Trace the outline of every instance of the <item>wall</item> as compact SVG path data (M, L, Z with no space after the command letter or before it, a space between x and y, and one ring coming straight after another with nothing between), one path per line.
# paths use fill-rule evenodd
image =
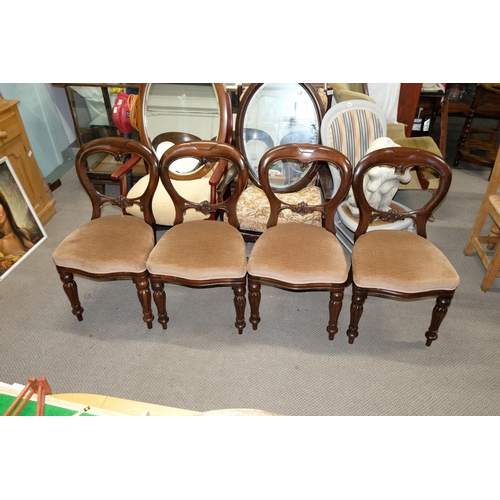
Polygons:
M55 88L49 83L0 83L0 92L6 100L19 100L19 110L36 159L43 176L46 177L58 167L64 160L63 153L75 139L74 129L68 104L65 95L64 89Z

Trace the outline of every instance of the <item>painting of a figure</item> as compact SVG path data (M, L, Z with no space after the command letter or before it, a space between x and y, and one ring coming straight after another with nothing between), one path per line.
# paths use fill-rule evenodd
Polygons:
M19 265L25 257L35 249L47 236L13 169L7 157L2 157L0 161L0 281Z

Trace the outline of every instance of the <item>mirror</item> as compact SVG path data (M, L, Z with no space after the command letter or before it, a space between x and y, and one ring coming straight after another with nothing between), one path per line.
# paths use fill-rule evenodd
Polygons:
M166 139L166 141L158 140L159 136L167 133L182 134L190 140L214 140L225 142L231 135L232 122L230 118L231 112L230 102L223 84L205 83L149 83L140 85L139 94L139 111L138 122L141 141L153 149L159 158L167 148L178 141ZM206 168L202 163L196 162L192 165L185 162L175 163L169 168L182 179L202 177Z
M253 84L247 89L242 98L236 124L236 138L238 147L246 157L250 166L250 176L253 182L258 186L258 164L263 154L274 146L290 143L318 143L321 120L324 113L324 109L314 88L310 84L294 83L276 83L264 84ZM310 168L302 169L294 163L282 162L275 165L270 173L273 188L284 190L288 187L296 184L305 179Z

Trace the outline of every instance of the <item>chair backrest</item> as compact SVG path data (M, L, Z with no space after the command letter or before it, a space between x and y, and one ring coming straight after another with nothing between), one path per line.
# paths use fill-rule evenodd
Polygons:
M347 193L351 184L352 168L348 159L340 152L322 145L293 143L278 146L266 152L259 163L259 173L262 189L268 198L271 209L267 227L275 226L278 222L278 214L287 209L302 215L317 211L321 212L324 219L324 227L335 235L334 216L336 209ZM279 194L271 185L268 172L280 163L294 164L298 170L310 170L313 176L325 161L330 167L336 169L341 180L339 187L334 196L327 201L317 205L310 206L304 202L293 204L288 203L279 198Z
M376 139L387 135L387 128L386 119L383 112L376 104L362 100L352 100L338 103L331 108L324 116L321 126L321 143L338 150L345 154L354 168L365 154L372 141Z
M426 238L426 224L432 213L445 197L451 184L452 172L448 164L440 157L431 152L412 148L396 147L398 148L385 148L371 152L361 159L354 170L352 181L352 188L357 205L360 211L359 223L354 236L354 240L366 232L370 223L375 216L380 220L392 222L409 218L414 221L417 234ZM397 211L393 209L382 211L371 206L366 198L364 190L364 176L372 168L379 166L394 168L398 175L402 175L409 170L420 167L430 169L439 181L437 189L432 191L430 199L420 208L407 211Z
M176 213L174 221L174 226L183 222L185 213L189 209L193 209L202 213L207 216L219 212L226 212L229 224L239 228L236 212L237 199L246 186L248 179L248 164L243 155L234 147L230 145L213 141L193 141L172 146L163 155L160 161L160 178L174 204ZM228 166L236 168L238 172L236 184L230 195L225 199L214 201L204 200L200 202L189 200L180 195L172 182L173 175L170 169L171 164L183 158L191 158L200 161L202 165L209 167L218 162L227 162Z
M283 140L290 142L294 140L294 133L299 131L302 138L302 131L307 131L308 140L312 143L319 143L319 130L324 112L324 107L315 89L311 84L303 83L254 83L249 86L242 95L236 120L235 133L236 146L247 159L249 166L249 174L251 182L260 188L258 166L262 155L274 145L281 144ZM290 192L296 189L287 182L299 183L303 187L307 186L312 179L298 178L288 179L284 176L277 176L273 185L280 192ZM248 129L260 131L259 143L255 133L249 134Z
M141 141L152 149L156 149L157 137L166 132L172 132L188 134L201 140L212 140L222 142L230 142L232 138L232 110L231 101L223 83L147 83L140 85L137 103L138 109L138 124ZM174 170L172 177L177 178ZM196 176L203 177L203 172Z
M91 219L100 217L105 204L115 205L123 210L132 206L139 206L141 215L147 223L153 226L155 222L152 209L152 199L159 181L158 161L152 150L141 143L128 138L116 137L94 139L83 145L78 152L75 159L75 168L80 181L90 198L93 209ZM140 196L128 197L121 194L116 196L104 195L98 191L88 177L88 160L92 155L111 154L117 162L117 169L123 160L131 156L141 157L149 173L148 184Z

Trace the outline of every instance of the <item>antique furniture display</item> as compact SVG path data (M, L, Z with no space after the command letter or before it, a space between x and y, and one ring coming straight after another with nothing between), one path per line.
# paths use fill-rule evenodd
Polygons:
M387 129L385 116L380 108L375 104L364 100L343 101L335 105L326 113L321 125L321 140L323 144L342 152L349 160L354 169L359 162L371 148L395 144L392 140L386 137ZM370 172L371 179L365 178L365 194L370 193L373 201L377 200L396 210L405 211L409 209L392 200L399 186L399 182L407 183L410 179L410 172L402 176L394 173L393 169L386 169L380 167ZM354 236L359 220L359 214L351 187L349 191L349 196L339 207L335 214L335 223L338 231L337 236L350 253L354 242ZM413 225L412 220L388 221L373 221L370 225L368 230L380 229L405 230L411 230ZM331 171L334 187L341 182L336 171ZM382 144L377 146L381 140Z
M475 251L481 260L486 270L484 278L481 284L481 289L486 292L490 289L495 279L500 276L500 194L499 190L500 180L500 149L497 148L497 154L486 191L468 241L464 250L465 255L470 256ZM482 234L485 225L490 216L493 222L488 234Z
M147 260L154 300L158 310L158 321L165 330L169 320L166 308L166 294L164 288L165 283L177 284L192 287L226 286L233 288L236 313L235 325L240 335L245 327L244 315L246 302L246 246L243 238L238 229L238 219L236 213L237 199L246 185L248 176L247 162L238 150L231 145L209 141L194 141L172 146L164 153L161 160L160 171L161 180L174 204L176 212L174 224L159 240ZM207 200L196 202L185 198L178 191L171 178L173 173L170 167L173 163L186 158L194 158L203 163L216 163L227 162L228 166L237 170L237 181L233 191L227 198L211 203ZM205 216L222 210L228 217L228 223L220 220L186 220L185 215L188 210L201 211Z
M479 83L476 88L459 140L456 156L453 165L458 166L460 159L483 166L492 167L496 158L499 142L500 114L500 83ZM481 117L481 109L488 108L487 114L482 116L482 122L477 125L473 126L473 122ZM493 123L488 126L484 123L485 119Z
M68 102L73 121L77 144L80 148L85 144L97 138L116 137L122 136L113 119L114 104L120 91L126 90L131 93L131 97L136 97L139 85L130 83L52 83L53 87L64 88ZM106 155L96 155L88 161L89 178L99 192L105 193L106 186L118 185L117 180L111 177L116 167L113 157ZM129 177L136 181L146 173L143 162L139 162L133 169ZM126 136L139 140L139 132L135 132Z
M56 213L55 199L41 173L35 158L18 109L19 100L6 100L0 97L0 158L7 156L29 200L42 224L46 224Z
M411 137L414 120L418 112L418 107L421 96L422 84L414 83L401 83L400 88L396 123L387 122L387 136L403 147L410 147L430 151L438 155L442 156L446 153L447 120L448 113L445 99L440 109L441 116L440 125L440 143L439 147L430 135ZM368 95L368 84L336 84L330 83L334 91L334 96L341 102L352 100L367 100L376 104L375 99ZM418 169L412 172L413 181L401 187L424 189L434 188L436 183L434 178L427 172Z
M75 165L78 177L83 187L89 195L92 206L91 220L68 235L53 252L53 260L71 305L73 313L81 322L83 310L78 295L77 285L74 279L74 274L97 279L111 280L122 279L129 279L134 282L143 313L143 319L151 329L153 319L146 261L155 243L154 220L152 209L152 198L158 182L158 167L156 157L148 148L139 142L124 138L111 138L97 139L86 144L80 149L75 160ZM112 155L116 160L115 170L124 158L137 155L148 166L149 182L146 190L140 197L127 198L120 195L113 197L98 192L88 176L87 162L90 156L98 154ZM104 206L115 206L122 209L133 204L140 204L143 217L123 216L119 209L117 215L107 215L102 213Z
M451 169L442 158L427 151L416 150L412 148L387 148L372 152L361 160L354 171L352 184L354 193L360 212L360 219L355 235L355 241L352 254L351 272L353 293L352 297L350 323L347 334L351 344L358 335L358 326L363 310L364 303L368 295L372 295L397 299L417 299L436 296L436 303L432 315L430 326L425 335L427 347L437 338L439 327L447 312L455 291L459 284L459 277L455 269L444 254L426 238L426 224L431 213L442 201L446 195L451 183ZM394 168L400 175L412 168L423 166L432 170L440 182L435 192L429 193L430 197L422 207L407 212L383 211L374 209L368 202L364 194L363 183L364 177L370 169L381 165ZM376 231L366 231L374 217L384 220L413 219L417 232L380 230Z
M52 86L57 87L62 87L65 91L73 121L75 130L77 143L80 147L94 139L108 137L115 137L119 136L119 132L114 124L112 116L113 110L113 105L119 89L128 89L132 92L137 92L138 84L124 83L53 83Z
M249 184L238 201L238 216L240 227L246 241L255 241L266 228L269 212L269 203L260 186L258 167L260 160L264 153L274 146L289 143L307 143L318 144L321 121L324 114L324 108L313 85L304 83L254 83L247 88L242 96L236 121L235 134L236 145L249 162ZM311 205L321 203L322 193L316 182L316 178L310 175L310 169L302 170L297 168L295 164L283 162L270 172L270 184L286 200L288 196L296 197L299 190L306 190L300 195L306 195Z
M260 184L269 202L270 212L266 230L253 245L247 265L248 273L249 302L251 310L250 321L255 331L260 321L261 284L269 285L293 291L314 290L328 291L330 295L329 306L328 336L331 341L338 330L338 319L342 305L344 291L348 277L348 266L343 248L335 235L334 214L339 204L347 194L351 181L351 166L348 159L340 152L325 146L309 144L291 144L278 146L265 153L260 161L259 170ZM284 163L290 163L294 169L315 171L323 161L338 171L339 184L334 196L326 202L311 204L300 199L291 203L284 200L281 193L277 192L271 185L272 179L269 172L276 168L281 170ZM317 211L324 220L324 227L300 221L304 216ZM279 214L283 211L291 211L297 215L297 222L284 222L279 220Z
M173 145L194 140L212 140L222 142L232 142L232 124L231 103L223 84L218 83L198 84L149 83L140 85L137 115L141 141L155 152L159 161L164 152ZM215 202L217 198L224 195L217 190L224 171L225 164L201 163L185 157L171 166L171 177L178 190L193 201L200 202L205 200ZM164 226L172 226L175 216L174 206L163 185L159 183L153 199L153 211L157 224ZM129 190L129 196L138 196L145 188L148 182L147 175L135 182ZM206 217L203 213L190 210L187 217L198 220ZM128 207L126 211L140 217L138 207ZM117 176L123 178L128 172L122 168Z

